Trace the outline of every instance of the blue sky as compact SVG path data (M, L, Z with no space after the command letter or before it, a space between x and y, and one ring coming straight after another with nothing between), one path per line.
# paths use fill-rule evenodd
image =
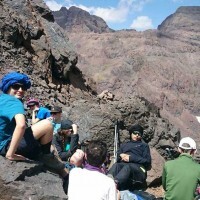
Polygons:
M169 15L174 13L179 6L200 6L200 0L44 0L49 8L54 11L59 10L63 6L68 8L72 6L79 7L87 11L91 14L96 15L104 19L110 28L115 30L126 29L136 29L137 31L141 31L149 29L156 29L158 25L162 23Z

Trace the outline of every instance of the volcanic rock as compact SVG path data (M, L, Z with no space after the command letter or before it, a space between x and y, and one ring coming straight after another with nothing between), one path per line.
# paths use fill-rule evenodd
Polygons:
M200 43L200 6L194 7L181 7L173 14L168 17L164 21L158 28L158 30L150 30L142 32L138 32L134 30L125 30L100 34L96 33L68 33L69 38L74 44L79 56L78 68L94 83L91 88L99 94L106 90L110 91L114 95L116 99L120 100L135 96L143 97L160 109L160 114L165 118L169 119L170 122L180 129L182 136L192 136L200 144L199 134L200 124L195 118L200 115L200 97L200 84L199 80L200 74L199 65Z
M103 19L99 17L94 15L90 15L89 12L86 11L74 6L73 6L68 9L66 7L62 7L59 11L54 11L52 12L54 16L55 20L63 29L67 30L67 32L76 32L77 34L81 32L90 32L99 33L112 32L115 30L110 29L106 23Z

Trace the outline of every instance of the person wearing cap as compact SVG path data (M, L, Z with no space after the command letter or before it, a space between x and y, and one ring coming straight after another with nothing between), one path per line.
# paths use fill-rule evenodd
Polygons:
M119 150L117 154L117 161L111 168L107 174L111 174L114 178L118 186L119 190L124 190L129 189L133 186L132 185L133 180L139 182L144 183L146 179L146 171L150 169L151 165L151 159L150 150L148 144L147 144L141 140L143 135L143 128L138 124L131 126L129 130L130 136L130 141L122 144L119 149Z
M200 183L200 166L193 158L194 155L197 149L196 147L196 143L192 138L188 137L183 137L185 138L182 138L179 144L178 150L180 153L179 157L175 160L167 161L164 166L162 176L162 182L163 188L165 191L165 195L164 199L167 200L193 200L195 197L195 193L198 183Z
M50 114L51 112L51 117L49 118L52 122L54 129L53 134L55 135L57 133L61 126L62 110L62 108L58 106L53 106L51 109Z
M29 77L24 74L16 72L12 72L5 75L2 79L0 84L0 88L3 92L0 96L0 155L4 156L8 159L12 161L31 159L38 159L44 163L47 166L55 170L64 170L64 164L57 159L50 152L50 148L53 135L53 128L51 123L47 120L43 120L34 125L30 127L26 128L24 105L23 106L22 99L25 94L27 89L31 88L31 83Z
M68 161L73 154L76 150L78 148L79 136L78 132L77 125L75 124L71 121L67 119L65 119L61 121L61 126L59 131L54 135L52 143L56 149L57 152L62 161Z
M34 124L40 121L41 120L45 119L51 116L50 111L50 110L44 107L40 106L39 101L37 99L33 98L31 99L29 99L27 103L27 107L30 108L31 112L32 110L32 120L31 118L32 124Z

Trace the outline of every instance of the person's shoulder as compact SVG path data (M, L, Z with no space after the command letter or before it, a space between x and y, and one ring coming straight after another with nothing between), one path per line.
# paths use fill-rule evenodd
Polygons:
M76 174L83 173L85 171L83 169L79 167L77 167L73 168L70 172L70 174Z
M11 95L7 94L2 94L0 99L1 103L2 103L6 102L7 106L9 104L17 107L18 106L23 106L23 105L22 101L15 97Z
M177 161L178 158L174 160L169 160L165 162L164 166L167 167L174 167L172 166L176 165Z
M195 160L193 160L193 164L200 172L200 168L199 163Z
M39 110L40 110L48 112L50 112L50 110L48 108L41 106L40 105Z
M149 144L144 141L141 140L140 143L144 146L149 147Z
M133 142L131 141L125 141L127 142L123 142L121 145L121 146L125 146L131 144Z
M15 97L11 95L2 93L0 96L2 99L9 99L15 101L19 101L22 102L20 100Z

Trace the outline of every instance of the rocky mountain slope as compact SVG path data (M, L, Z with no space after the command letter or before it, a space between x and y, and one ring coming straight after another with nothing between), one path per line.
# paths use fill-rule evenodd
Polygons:
M85 75L90 78L92 84L91 87L99 93L105 90L109 90L114 94L116 99L128 98L137 95L146 99L157 106L160 110L162 116L170 120L170 122L180 128L182 135L190 135L195 138L200 142L198 135L199 133L200 125L196 118L200 113L199 107L200 105L200 84L199 79L200 73L199 66L200 62L199 58L200 52L200 7L180 7L175 13L168 17L163 22L158 28L158 30L150 30L142 32L137 32L134 30L125 30L113 32L105 32L100 34L91 32L87 33L81 31L78 33L70 31L66 28L66 32L70 39L73 43L78 54L78 66ZM67 24L69 18L65 18ZM79 12L86 12L79 9Z
M170 39L160 35L155 31L148 31L140 34L135 31L125 31L100 33L81 33L82 40L75 34L66 32L55 23L53 15L41 0L3 0L0 4L0 10L1 14L0 23L1 32L0 37L0 78L9 71L18 71L28 74L32 82L32 88L28 91L24 101L31 97L36 97L40 99L41 104L56 104L62 106L64 111L64 116L69 118L79 125L79 132L81 141L99 138L107 143L111 154L113 150L113 144L114 126L117 120L120 121L120 141L122 142L128 139L127 128L134 123L140 123L145 129L145 135L144 140L150 144L153 161L153 168L148 174L148 184L159 183L163 164L167 155L165 151L166 147L175 147L180 136L179 130L166 119L160 116L165 107L171 112L173 107L168 107L171 99L167 92L171 83L175 91L172 96L175 100L177 90L170 80L172 75L178 79L181 74L182 64L178 69L179 75L166 67L164 63L154 66L156 58L160 56L166 61L165 55L169 55L168 58L172 57L174 48L165 46ZM0 157L1 162L0 177L0 184L3 189L2 199L20 199L24 198L45 199L65 199L60 178L47 171L37 163L28 164L8 161ZM166 76L164 80L165 95L162 102L160 96L161 83L157 78ZM103 89L108 89L115 95L108 99L104 94L98 95ZM48 183L60 189L50 191L38 183ZM189 48L194 54L188 55L187 62L191 64L190 56L198 54L198 49L195 45ZM165 66L166 72L172 72L171 77L155 67ZM193 98L198 98L198 89L192 90ZM157 46L162 46L165 50L163 54ZM184 57L180 56L178 63L186 57L184 53ZM194 56L194 66L197 61ZM182 42L175 41L181 46ZM188 52L188 45L184 52ZM185 84L191 86L187 80ZM86 41L87 37L93 40ZM198 76L198 69L195 74ZM4 169L9 169L6 173ZM195 83L197 87L199 82ZM99 26L98 30L102 30Z

